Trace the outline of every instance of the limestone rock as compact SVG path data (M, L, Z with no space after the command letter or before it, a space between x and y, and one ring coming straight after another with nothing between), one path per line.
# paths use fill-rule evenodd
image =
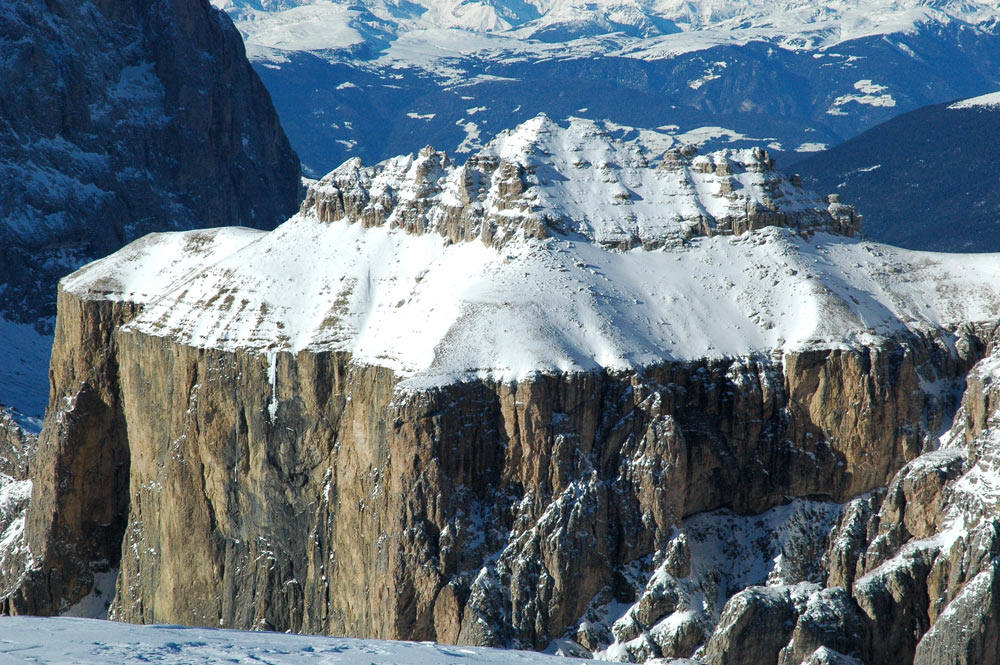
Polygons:
M789 587L751 587L734 595L727 603L716 629L700 654L700 658L710 665L749 665L764 662L772 663L778 661L779 655L792 633L797 618L804 610L811 595L820 590L816 585L803 584Z
M975 663L985 663L1000 654L1000 580L998 566L995 562L991 567L975 576L964 585L960 594L949 603L948 608L938 619L917 645L914 660L914 665L934 665L945 663L968 665Z
M834 653L863 662L871 651L872 627L861 613L848 592L838 587L824 589L812 595L797 619L788 644L781 651L777 661L779 665L796 665L813 661L824 662L823 657L835 663Z
M791 183L775 167L774 160L762 149L727 151L699 156L688 150L670 151L654 172L641 152L604 135L593 123L575 119L566 130L542 115L497 138L461 166L452 165L446 155L427 146L417 155L395 158L367 168L356 157L327 175L308 193L304 208L326 222L344 219L357 220L367 226L387 225L418 234L435 232L456 243L477 239L497 248L516 237L546 238L551 232L578 232L606 246L624 249L640 246L650 249L698 235L742 234L769 226L787 227L806 232L821 230L852 236L860 230L861 218L852 207L841 203L827 205ZM710 192L713 201L699 205L694 201ZM625 221L609 224L609 217Z
M37 434L28 431L17 422L12 413L0 407L0 474L7 476L15 480L24 480L28 478L30 469L34 461L37 444Z

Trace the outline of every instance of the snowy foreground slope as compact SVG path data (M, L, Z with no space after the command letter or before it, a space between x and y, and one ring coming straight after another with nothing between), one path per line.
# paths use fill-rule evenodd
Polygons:
M176 626L139 626L98 620L63 618L1 617L0 622L0 662L5 664L58 665L141 665L151 663L166 665L335 665L515 665L530 663L568 665L585 661L518 651L450 646L427 643L397 642L191 628Z

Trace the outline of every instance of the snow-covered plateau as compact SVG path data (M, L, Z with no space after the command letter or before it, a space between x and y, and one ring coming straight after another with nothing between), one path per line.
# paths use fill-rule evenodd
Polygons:
M239 229L152 235L62 280L62 289L79 295L144 303L144 309L128 328L202 348L252 348L266 354L326 349L350 352L355 362L391 368L415 386L440 385L476 377L518 381L534 373L627 369L673 360L732 357L816 348L861 347L901 332L952 329L964 322L991 320L1000 310L1000 261L996 255L951 255L906 251L838 233L840 214L855 215L845 205L820 200L775 172L763 152L752 150L686 157L676 152L650 164L638 149L606 136L592 122L577 120L564 127L540 116L502 135L462 167L431 150L367 168L352 160L313 185L301 212L271 233Z

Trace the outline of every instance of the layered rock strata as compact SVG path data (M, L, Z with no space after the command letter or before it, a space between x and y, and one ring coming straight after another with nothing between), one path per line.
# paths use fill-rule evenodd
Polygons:
M366 226L386 225L413 233L435 232L456 243L476 238L498 248L514 237L546 238L549 233L579 233L606 246L628 249L638 246L649 249L697 235L738 234L768 226L782 226L804 230L827 229L850 236L861 229L861 216L832 195L828 211L821 201L777 172L772 158L763 149L729 150L699 156L694 146L668 150L654 169L639 147L610 140L594 123L577 120L565 129L541 115L511 132L506 132L461 165L453 164L445 153L427 147L417 155L403 156L366 168L357 157L346 162L310 189L303 210L312 211L320 221L357 220Z

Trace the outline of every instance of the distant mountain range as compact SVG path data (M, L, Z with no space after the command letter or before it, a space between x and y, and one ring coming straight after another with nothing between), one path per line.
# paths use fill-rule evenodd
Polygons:
M970 252L1000 252L1000 172L996 166L1000 149L1000 92L950 104L946 103L918 109L888 121L836 147L788 167L800 172L807 187L837 193L864 212L866 233L879 240L911 249Z
M370 163L431 144L465 158L501 131L542 112L559 121L575 115L619 124L622 138L639 138L654 150L692 141L710 148L764 146L785 165L797 155L835 145L907 110L984 93L1000 88L1000 2L931 2L872 0L864 2L675 1L649 2L547 2L536 0L497 2L334 2L327 0L212 0L231 14L246 39L248 54L274 98L281 120L308 173L318 177L354 155Z

